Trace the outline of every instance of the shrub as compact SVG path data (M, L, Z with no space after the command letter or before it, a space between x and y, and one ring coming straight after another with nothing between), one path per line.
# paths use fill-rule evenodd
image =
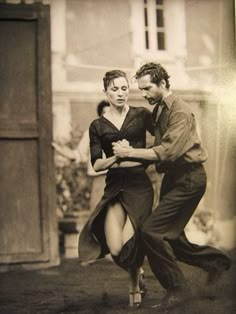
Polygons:
M54 159L55 163L56 191L57 203L57 210L58 216L73 215L82 210L88 210L91 192L91 178L87 174L87 164L79 164L64 157L63 157L55 151ZM66 145L71 148L76 148L78 144L81 137L82 132L75 129L74 133L71 134L71 139Z
M91 179L87 175L87 167L79 165L74 162L70 162L69 164L62 167L56 167L56 184L57 202L57 206L63 215L68 214L72 214L85 209L89 209L89 205L91 190Z

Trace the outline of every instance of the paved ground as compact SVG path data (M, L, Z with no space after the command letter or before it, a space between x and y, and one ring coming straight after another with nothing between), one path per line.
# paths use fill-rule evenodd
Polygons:
M85 267L79 266L77 259L72 259L62 260L61 266L45 270L33 271L22 271L3 273L0 274L0 313L7 314L15 313L20 314L36 314L61 313L70 314L74 313L89 314L124 314L136 312L139 314L169 313L178 314L207 314L211 313L218 314L231 314L236 313L235 293L234 284L234 276L236 268L236 260L234 260L233 266L229 272L225 273L215 291L219 297L210 299L206 297L206 289L204 285L206 274L199 269L182 264L180 264L191 286L194 290L198 289L202 292L203 296L194 299L183 305L171 310L158 310L152 307L164 296L164 291L154 278L150 271L147 263L145 263L146 283L148 289L148 293L143 302L142 307L137 310L128 309L128 295L127 274L121 270L111 262L106 260L100 261ZM236 256L235 252L232 257Z

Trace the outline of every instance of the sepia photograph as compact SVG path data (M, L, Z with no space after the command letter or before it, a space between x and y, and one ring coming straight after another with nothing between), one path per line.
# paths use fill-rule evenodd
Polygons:
M204 313L231 314L236 313L236 239L235 235L236 213L236 0L0 0L0 314L149 314L200 314Z

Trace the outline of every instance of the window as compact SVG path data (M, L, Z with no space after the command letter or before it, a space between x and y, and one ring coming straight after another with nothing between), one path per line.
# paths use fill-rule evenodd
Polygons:
M132 34L132 50L135 65L139 66L141 62L145 61L158 60L165 63L174 64L178 60L185 58L186 54L186 31L185 0L129 0L131 11L131 17L130 22Z
M145 32L144 30L145 42L145 46L146 50L159 50L166 50L165 35L165 31L164 8L164 0L143 0L144 18Z

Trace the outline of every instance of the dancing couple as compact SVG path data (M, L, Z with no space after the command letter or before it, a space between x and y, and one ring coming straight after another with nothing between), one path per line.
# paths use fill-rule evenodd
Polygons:
M129 306L134 307L140 307L145 292L142 267L145 255L154 275L167 292L165 296L157 306L166 308L180 303L188 297L188 289L184 275L178 265L177 260L202 268L208 273L207 284L213 284L225 270L229 269L231 260L222 252L209 246L199 246L189 242L184 232L184 228L193 214L206 189L206 175L203 164L207 157L206 151L202 146L197 133L195 117L188 105L171 92L168 72L158 63L149 63L142 66L136 73L135 77L142 95L154 109L152 113L144 107L133 107L128 105L129 83L126 75L123 71L115 70L107 72L103 80L105 93L110 104L108 111L101 117L92 122L89 129L90 141L91 161L95 171L102 171L108 169L104 194L82 230L79 239L79 258L82 263L101 258L110 253L115 263L128 272L130 277L129 298ZM151 182L144 169L151 163L155 163L157 172L164 174L160 192L160 199L157 208L152 211L153 199L153 191ZM155 136L153 147L146 149L146 130ZM102 158L104 151L106 158Z

